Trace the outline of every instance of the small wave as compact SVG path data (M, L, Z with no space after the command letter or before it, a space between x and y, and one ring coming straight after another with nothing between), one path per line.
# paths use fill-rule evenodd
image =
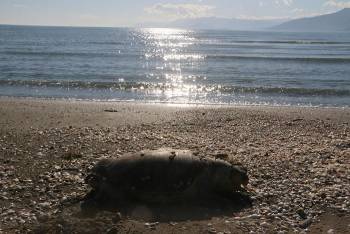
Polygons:
M98 45L125 45L128 43L124 42L115 42L109 41L111 42L105 41L107 42L89 42L89 44Z
M319 89L313 88L315 89L307 88L297 88L275 87L237 87L227 86L221 88L220 91L224 93L240 93L273 94L287 95L300 96L350 96L350 90L328 89Z
M90 41L92 42L88 42L88 44L95 45L126 45L130 44L130 42L124 41Z
M260 43L258 44L306 44L310 45L310 44L329 45L350 45L350 42L334 41L319 41L301 40L235 40L231 42L233 43L248 44Z
M298 57L289 57L273 56L267 57L269 56L257 56L251 55L253 56L247 55L248 56L238 55L207 55L206 58L211 59L225 59L229 60L238 59L244 60L242 59L251 60L274 60L291 61L310 62L339 63L339 62L344 63L350 63L350 57Z
M237 95L251 94L258 95L296 96L327 96L350 97L350 90L342 89L328 89L306 88L280 87L248 87L234 86L226 85L228 86L214 85L189 85L183 84L161 83L131 82L121 82L122 80L111 82L92 81L92 82L81 81L43 80L0 80L0 86L14 86L49 87L79 89L101 89L129 91L152 92L156 91L157 92L176 91L196 93L211 93Z
M32 51L6 51L2 53L4 53L8 55L18 55L37 56L57 57L63 56L61 57L66 56L91 57L113 57L117 56L130 57L138 57L141 55L135 54L121 54L117 51L108 53L92 52L52 52Z

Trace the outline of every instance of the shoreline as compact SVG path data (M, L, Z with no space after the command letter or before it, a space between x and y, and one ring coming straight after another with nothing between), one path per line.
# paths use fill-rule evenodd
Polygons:
M87 99L65 98L54 98L32 97L24 97L0 96L0 102L13 101L11 102L21 101L44 102L68 103L101 104L118 104L125 105L129 104L132 105L159 106L188 108L186 109L195 108L255 108L259 109L263 108L274 109L272 108L291 109L308 109L341 110L350 110L350 106L323 106L301 105L285 105L255 104L246 104L224 103L191 103L171 102L151 101L129 100L103 100Z
M64 230L68 232L81 232L88 231L98 233L114 228L121 232L129 230L144 233L154 232L163 233L203 233L213 229L219 232L233 233L260 232L295 232L325 233L331 229L336 233L346 233L350 223L350 181L348 175L350 167L350 109L324 108L245 106L178 106L163 104L91 102L82 101L49 100L21 98L0 98L0 179L0 211L1 215L0 232L26 232L42 230L47 233ZM126 215L115 223L116 212L103 212L94 218L81 218L76 215L80 208L78 204L67 205L65 202L84 195L89 189L84 182L84 178L90 167L103 157L119 157L126 152L134 152L145 149L156 149L169 146L178 149L190 149L206 156L227 155L226 161L241 162L247 167L250 180L249 187L253 193L254 206L238 211L225 213L204 208L199 212L201 216L182 213L174 215L169 207L164 207L163 214L168 217L168 222L156 216L151 218ZM144 223L148 222L159 222L152 230Z
M131 104L160 105L178 106L187 107L229 107L227 108L234 107L257 107L280 108L304 108L327 109L350 109L350 106L313 105L309 105L279 104L259 104L249 103L245 104L231 103L209 103L211 102L203 103L198 103L194 102L188 103L177 102L157 101L126 100L106 99L90 99L68 98L55 98L57 97L50 98L44 97L10 96L0 96L0 100L22 100L45 101L49 101L68 102L103 103L120 103L124 104L131 103Z
M115 126L162 122L174 120L173 115L177 113L183 114L186 113L190 118L196 112L218 110L222 112L235 110L247 114L259 114L271 116L279 116L291 120L301 118L309 120L315 119L320 120L325 120L338 123L349 122L350 118L350 108L330 107L311 107L289 106L250 106L228 105L207 105L203 104L199 105L183 104L154 103L140 102L113 102L77 100L53 99L29 98L8 98L0 97L0 110L4 119L11 120L5 123L0 121L0 125L5 126L12 121L15 126L19 125L24 121L21 115L26 114L29 118L26 124L23 125L25 129L31 123L33 128L48 128L58 126L72 125L81 126L92 126L99 125L104 127ZM23 108L16 108L19 106ZM58 121L53 120L58 119Z

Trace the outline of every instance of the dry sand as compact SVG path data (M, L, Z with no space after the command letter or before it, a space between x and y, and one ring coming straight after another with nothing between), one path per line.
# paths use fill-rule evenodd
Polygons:
M23 233L27 232L48 233L215 233L275 233L279 232L346 233L350 228L350 109L330 108L262 107L186 106L158 104L106 103L76 101L0 98L0 233ZM131 214L119 214L115 212L102 212L93 218L79 217L79 205L74 202L89 190L83 180L90 167L98 160L105 157L119 157L122 153L166 147L190 149L209 156L228 154L227 161L241 162L248 168L250 180L249 188L254 202L253 206L240 210L233 210L209 207L188 208L184 207L162 207L157 211L144 207L139 207Z

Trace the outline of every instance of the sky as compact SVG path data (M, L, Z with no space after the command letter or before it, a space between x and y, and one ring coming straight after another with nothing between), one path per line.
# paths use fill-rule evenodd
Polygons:
M164 22L187 18L210 17L238 18L245 19L266 19L297 18L330 13L350 6L350 0L237 0L194 0L190 1L158 0L51 0L0 0L0 24L39 25L85 26L123 26L130 27L149 22Z

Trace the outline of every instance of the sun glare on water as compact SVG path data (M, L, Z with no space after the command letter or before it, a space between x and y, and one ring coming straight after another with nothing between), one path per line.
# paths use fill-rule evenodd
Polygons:
M159 81L164 84L164 89L161 90L161 95L165 96L168 100L179 99L185 101L191 96L196 95L199 91L197 84L198 79L203 79L203 77L194 76L184 69L184 67L197 68L206 57L191 50L191 46L199 41L193 36L193 32L189 30L162 28L151 28L149 29L142 29L141 32L142 36L145 40L146 44L144 56L148 64L156 61L156 68L158 72ZM152 78L156 75L152 74Z

